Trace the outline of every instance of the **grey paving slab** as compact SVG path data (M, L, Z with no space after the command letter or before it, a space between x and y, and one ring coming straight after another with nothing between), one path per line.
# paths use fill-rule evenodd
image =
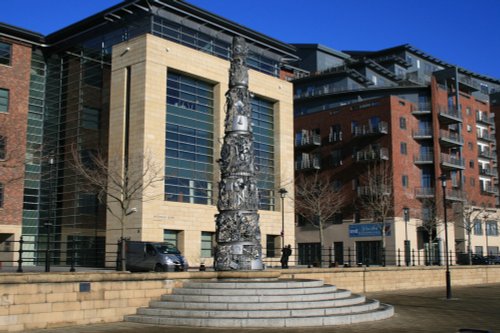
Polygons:
M485 285L464 287L452 287L453 300L445 300L445 288L438 288L377 293L367 293L367 298L375 298L384 303L395 305L395 315L391 318L373 322L354 324L343 326L310 328L312 327L296 328L259 328L253 329L233 328L175 327L168 327L125 322L79 326L31 331L30 333L60 333L64 332L79 333L158 333L162 332L177 333L228 333L232 332L249 333L348 333L427 332L451 333L456 332L461 328L469 328L480 329L500 333L500 284Z

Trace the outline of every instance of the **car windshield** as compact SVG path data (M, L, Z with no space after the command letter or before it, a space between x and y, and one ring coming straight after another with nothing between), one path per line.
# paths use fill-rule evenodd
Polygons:
M166 254L180 254L180 252L174 245L170 244L164 244L156 246L156 248L159 253Z

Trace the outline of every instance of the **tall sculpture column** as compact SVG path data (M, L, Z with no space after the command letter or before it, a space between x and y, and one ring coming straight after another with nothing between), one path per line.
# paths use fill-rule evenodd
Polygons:
M221 180L219 184L219 193L218 208L219 212L216 216L216 240L217 244L215 254L214 267L217 271L240 270L263 270L262 258L261 237L259 225L259 216L257 212L259 203L254 161L253 134L251 120L251 114L250 93L248 89L248 70L246 66L246 60L248 49L243 38L234 37L232 47L232 58L229 76L229 89L226 95L226 104L225 133L219 162L221 171Z

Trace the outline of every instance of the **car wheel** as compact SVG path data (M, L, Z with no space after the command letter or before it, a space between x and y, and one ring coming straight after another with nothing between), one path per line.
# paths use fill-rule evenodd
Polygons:
M166 269L162 266L164 265L158 264L157 263L154 269L155 272L164 272L165 270Z

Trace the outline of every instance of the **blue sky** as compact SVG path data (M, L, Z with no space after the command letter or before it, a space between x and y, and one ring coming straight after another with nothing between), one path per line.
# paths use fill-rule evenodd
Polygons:
M479 73L500 79L500 0L483 0L479 1L465 0L421 0L417 1L403 0L254 0L189 0L190 3L262 33L288 43L319 43L338 50L375 50L408 43L432 55L445 61ZM120 0L3 0L0 21L45 34L53 32L120 2Z

